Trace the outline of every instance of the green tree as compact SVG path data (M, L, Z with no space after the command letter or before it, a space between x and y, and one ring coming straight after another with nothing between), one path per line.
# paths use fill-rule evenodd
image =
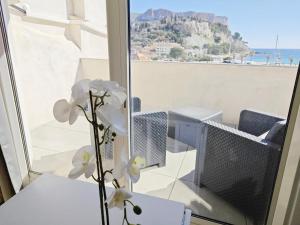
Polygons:
M218 23L214 23L210 25L211 29L212 32L215 33L223 33L228 34L229 32L228 27L225 25Z
M161 19L160 22L162 24L166 24L167 22L166 16L165 18Z
M204 61L208 62L213 60L211 57L207 56L204 56L200 57L196 60L200 62L206 62Z
M235 40L242 40L241 34L239 32L235 32L233 36L231 37Z
M204 44L203 47L204 49L208 49L210 45L208 44Z
M220 43L221 39L221 37L217 36L215 36L214 39L215 43Z
M217 55L218 55L222 54L222 51L220 46L216 45L210 45L208 48L208 54Z
M184 53L182 48L174 47L175 48L171 48L169 55L171 57L175 59L177 59L183 56L183 52Z
M224 54L228 54L230 49L230 44L228 43L223 43L220 45L221 49L221 53Z
M210 45L207 46L207 50L208 54L217 55L228 54L229 52L230 46L231 45L227 43L223 43L219 45L214 44Z

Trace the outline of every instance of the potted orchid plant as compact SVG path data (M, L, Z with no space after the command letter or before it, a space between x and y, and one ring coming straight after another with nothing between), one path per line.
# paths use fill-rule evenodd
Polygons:
M102 225L109 225L109 209L115 207L124 210L123 225L135 225L129 222L127 215L127 210L128 206L132 207L134 213L138 215L142 214L142 209L129 200L132 196L125 188L121 186L118 180L126 176L130 178L132 182L137 182L140 177L140 169L145 166L145 160L141 157L137 155L128 160L124 157L116 168L105 170L103 164L103 157L101 152L101 148L106 145L115 141L117 135L126 137L127 133L126 119L122 111L127 97L125 89L116 82L100 80L92 80L85 79L77 82L72 88L71 101L64 99L58 100L55 104L53 110L54 117L60 122L69 122L70 125L74 124L79 115L83 114L88 122L90 123L93 129L93 144L88 146L84 146L79 149L74 156L72 162L74 168L69 173L70 178L75 179L83 175L87 178L93 178L98 184L99 194L100 200L101 218ZM111 181L115 189L111 195L107 197L105 182Z

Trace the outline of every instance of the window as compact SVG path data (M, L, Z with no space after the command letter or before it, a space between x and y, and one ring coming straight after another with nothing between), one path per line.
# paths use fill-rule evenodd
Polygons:
M294 14L286 13L293 11L292 6L282 1L253 2L181 1L146 1L130 0L131 79L132 109L131 119L132 123L132 154L140 154L146 157L146 167L141 176L141 181L133 186L133 191L182 202L197 216L224 223L241 225L246 224L263 225L266 221L284 141L287 120L297 73L300 56L298 37L291 26L283 26L284 21L295 21ZM283 12L287 14L280 23L276 17Z

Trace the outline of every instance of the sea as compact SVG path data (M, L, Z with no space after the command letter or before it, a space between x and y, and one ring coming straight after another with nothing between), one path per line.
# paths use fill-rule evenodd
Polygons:
M300 49L255 49L257 48L251 50L254 52L254 56L249 56L245 59L249 62L259 63L261 64L265 63L274 64L285 64L289 65L291 64L298 65L300 61Z

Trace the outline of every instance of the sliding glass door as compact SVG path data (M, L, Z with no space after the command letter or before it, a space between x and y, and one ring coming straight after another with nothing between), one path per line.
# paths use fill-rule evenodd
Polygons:
M296 26L295 7L300 3L277 1L263 1L240 2L234 1L180 1L130 0L130 59L131 69L130 80L132 108L131 119L131 152L146 157L146 167L142 173L140 182L132 185L134 191L172 200L183 202L196 216L227 224L243 225L248 224L261 225L266 223L268 213L281 156L300 56L299 33L292 28ZM284 14L279 22L278 16Z

